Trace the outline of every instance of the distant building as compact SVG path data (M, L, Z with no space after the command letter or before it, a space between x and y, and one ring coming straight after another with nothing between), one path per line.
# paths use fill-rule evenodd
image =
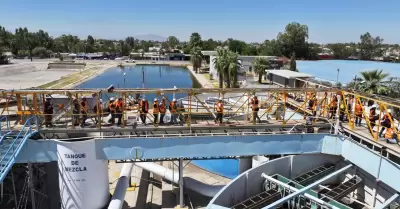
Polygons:
M301 88L305 85L307 80L311 78L311 79L315 77L313 76L308 74L287 70L268 70L267 72L267 76L270 81L274 84L284 87L295 88Z

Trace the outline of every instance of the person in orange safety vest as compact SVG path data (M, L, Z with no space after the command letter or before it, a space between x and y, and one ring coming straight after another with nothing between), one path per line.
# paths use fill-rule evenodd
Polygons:
M358 102L355 106L355 112L354 110L355 118L355 125L357 126L361 126L362 119L363 115L363 112L361 104L358 104Z
M115 102L115 115L118 120L117 125L118 126L120 126L122 124L123 108L123 103L122 98L118 98Z
M154 124L157 124L158 123L159 109L158 99L156 98L154 98L153 108Z
M160 118L160 124L163 124L164 123L164 119L166 111L166 103L165 98L163 98L159 106Z
M81 127L84 127L86 125L86 121L88 117L88 111L89 107L86 97L82 97L81 107L82 107L81 111L82 119L81 123Z
M172 124L177 123L177 107L176 100L174 97L171 103L170 101L169 108L171 114L171 118L170 123Z
M254 96L251 101L250 103L251 105L253 116L253 123L255 123L257 118L257 120L260 124L261 122L259 115L258 117L259 105L259 101L257 97L258 96Z
M216 119L216 123L218 120L220 124L222 123L223 119L223 115L224 105L222 101L222 100L221 96L216 103L215 106L217 114Z
M110 99L108 108L111 115L111 117L108 122L112 124L112 125L115 124L116 109L115 104L115 100L113 97L111 98Z
M146 125L146 120L149 107L148 100L147 102L146 98L142 98L144 99L140 100L139 105L140 118L143 124Z

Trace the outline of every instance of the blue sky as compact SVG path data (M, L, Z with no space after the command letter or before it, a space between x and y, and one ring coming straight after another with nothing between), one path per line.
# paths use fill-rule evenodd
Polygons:
M26 26L30 29L35 30L42 29L48 31L53 37L65 33L85 37L90 34L97 38L123 38L127 36L146 34L154 34L164 36L174 35L183 40L187 40L192 32L198 32L202 35L203 39L210 38L221 40L228 38L234 38L244 40L249 42L275 38L278 32L283 31L286 24L293 21L309 25L310 41L320 43L358 41L360 34L368 31L375 36L379 35L388 43L400 43L400 0L328 0L247 0L243 1L233 0L202 0L198 1L182 0L151 0L147 1L135 0L66 0L62 1L56 0L3 0L0 7L0 24L11 30L20 26Z

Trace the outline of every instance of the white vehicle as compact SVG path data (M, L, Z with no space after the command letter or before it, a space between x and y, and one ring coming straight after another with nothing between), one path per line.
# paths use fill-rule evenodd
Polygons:
M135 63L136 61L132 59L129 59L125 61L128 63Z

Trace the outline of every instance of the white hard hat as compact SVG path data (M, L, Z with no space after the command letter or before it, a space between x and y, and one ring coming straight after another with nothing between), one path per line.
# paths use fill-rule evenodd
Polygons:
M81 99L85 99L87 97L83 96L82 95Z
M219 100L222 100L222 97L219 97Z
M174 97L172 101L176 101L176 99Z
M110 101L114 101L115 100L113 96L112 98L111 96Z
M145 101L146 99L144 96L143 100Z
M392 112L391 109L388 109L387 112L390 113Z
M101 99L99 99L99 102L102 103L104 101Z
M156 98L154 98L154 101L158 101L158 99Z

